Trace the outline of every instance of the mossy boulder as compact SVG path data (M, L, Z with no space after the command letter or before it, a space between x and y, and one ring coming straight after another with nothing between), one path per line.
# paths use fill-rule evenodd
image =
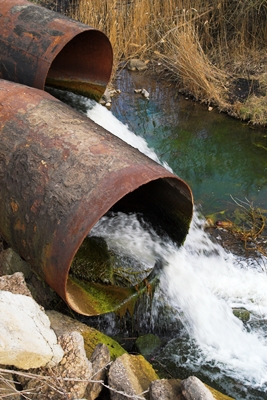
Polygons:
M146 361L142 355L134 355L124 354L116 359L110 368L108 376L108 382L111 389L110 392L110 396L112 400L125 400L125 396L120 393L124 393L132 398L138 395L141 399L143 398L142 393L148 390L151 383L158 378L158 376L150 363Z
M250 312L244 308L240 307L242 308L233 308L233 314L243 322L248 322L250 318Z
M86 353L88 359L90 359L96 346L100 343L104 344L108 347L110 354L111 360L113 360L127 352L114 340L108 336L91 327L72 318L55 311L46 311L51 323L51 327L55 332L57 336L61 335L65 332L78 331L83 337L84 341L84 345Z

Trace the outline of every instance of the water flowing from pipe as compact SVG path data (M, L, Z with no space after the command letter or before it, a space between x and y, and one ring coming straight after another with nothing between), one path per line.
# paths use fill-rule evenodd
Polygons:
M158 290L153 307L154 323L160 323L160 316L157 310L162 306L162 302L172 308L172 319L182 320L184 327L184 337L179 338L180 343L184 340L187 351L181 352L174 341L169 343L170 353L167 357L171 357L178 365L188 365L193 372L199 370L201 364L209 367L214 380L223 375L237 381L244 386L258 390L262 397L246 395L248 399L265 398L267 391L267 333L262 322L267 321L267 287L266 258L256 262L238 257L227 251L210 237L204 228L204 220L199 211L195 210L188 236L183 246L179 248L169 240L160 238L152 229L144 229L135 215L116 214L109 218L103 217L93 229L92 234L104 237L109 247L122 254L141 260L148 268L152 268L156 260L160 258L163 266ZM128 128L114 117L110 111L95 102L86 100L87 116L111 132L156 161L161 162L153 150L149 148L145 140L131 132ZM250 322L245 326L232 312L232 307L243 307L251 313ZM167 164L166 168L171 169Z

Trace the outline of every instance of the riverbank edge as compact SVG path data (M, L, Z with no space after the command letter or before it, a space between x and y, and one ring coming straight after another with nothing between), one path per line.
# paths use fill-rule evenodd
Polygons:
M11 365L0 364L0 395L4 394L13 400L20 398L39 399L41 395L54 400L70 400L79 399L78 392L84 400L108 400L123 400L125 396L134 400L140 398L138 390L142 387L145 393L141 394L141 399L163 400L162 395L166 392L166 399L173 399L186 400L190 399L190 391L206 400L232 400L228 396L203 383L196 377L190 376L183 380L163 376L162 372L156 371L150 362L140 353L129 353L114 339L79 321L52 289L37 277L28 264L23 260L10 248L3 248L3 242L0 254L0 292L6 291L24 297L29 297L39 305L40 311L45 313L49 318L52 330L55 334L64 352L63 358L53 366L47 367L21 369ZM127 393L128 383L121 392L120 387L126 379L130 384L132 392ZM88 377L91 363L93 373L97 371L101 375ZM83 362L89 363L87 368ZM123 373L123 380L119 377ZM13 380L18 384L11 384ZM82 378L86 370L86 376ZM14 334L20 335L19 331ZM86 355L81 355L84 351Z

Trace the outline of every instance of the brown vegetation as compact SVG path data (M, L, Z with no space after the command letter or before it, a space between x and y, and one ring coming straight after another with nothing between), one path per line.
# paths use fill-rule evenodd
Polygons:
M267 0L103 0L58 0L54 2L50 0L31 0L39 4L67 14L72 17L101 30L106 33L112 44L114 52L114 61L113 78L121 65L134 57L149 60L152 67L164 78L175 82L179 91L191 95L198 100L215 106L231 115L254 124L267 126L267 106L266 76L267 54L266 48L267 36Z
M97 28L105 32L110 39L114 50L114 76L121 61L126 62L131 58L136 57L152 60L157 67L158 73L164 71L164 77L176 82L180 90L193 96L197 99L217 106L221 109L239 118L263 125L267 125L266 104L266 90L261 85L260 74L265 72L267 32L267 0L218 0L212 1L186 0L81 0L71 12L72 17ZM249 81L248 90L243 91L243 87L238 87L240 76ZM253 81L258 81L256 94L254 91ZM232 96L233 90L238 95Z
M207 219L207 230L216 237L217 233L211 231L215 228L221 229L225 232L220 234L223 236L223 246L232 252L237 254L251 257L256 259L261 258L263 263L265 271L267 267L266 263L267 251L266 245L267 243L267 210L255 206L254 203L246 199L242 200L231 197L237 207L231 214L230 219L218 220L215 223L216 214L210 215Z

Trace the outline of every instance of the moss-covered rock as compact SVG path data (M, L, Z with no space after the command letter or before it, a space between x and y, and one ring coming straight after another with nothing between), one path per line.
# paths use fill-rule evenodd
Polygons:
M110 368L108 378L109 385L111 389L110 394L112 400L125 400L125 396L120 393L122 392L129 396L134 396L132 397L139 395L142 399L142 393L148 390L151 383L158 378L157 374L149 362L146 361L144 357L140 355L136 356L127 354L124 354L116 359Z
M57 336L61 335L66 332L77 331L83 336L84 341L84 345L86 353L88 359L90 359L96 346L100 343L104 344L108 347L110 354L111 359L113 360L126 352L115 340L93 328L90 327L72 318L62 314L55 311L46 311L51 323L51 328L56 332Z
M250 312L244 308L240 307L242 308L233 308L233 314L242 321L245 322L249 321L250 317Z
M211 392L215 400L234 400L233 398L226 395L207 385L205 385Z

